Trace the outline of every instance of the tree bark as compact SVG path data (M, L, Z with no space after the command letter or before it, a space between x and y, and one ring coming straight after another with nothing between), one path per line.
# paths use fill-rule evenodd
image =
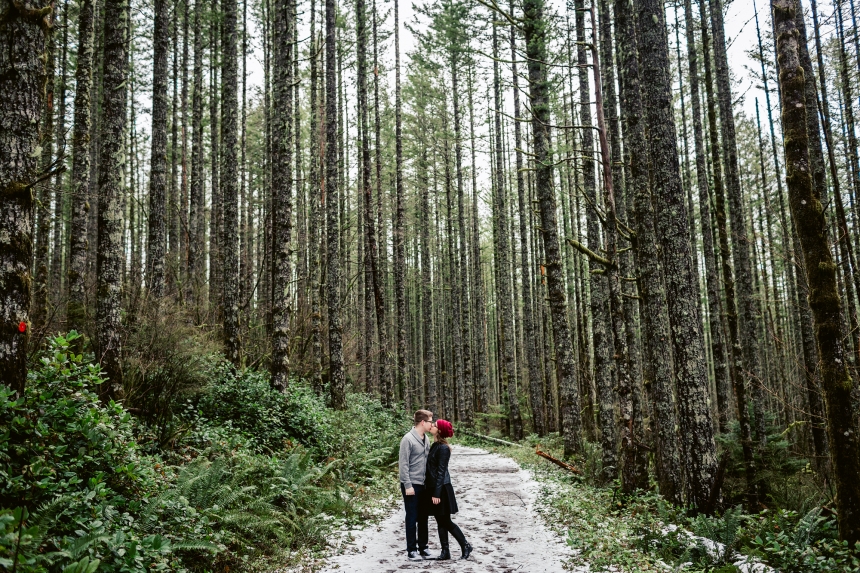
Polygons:
M157 301L164 296L165 284L165 248L166 244L165 201L167 178L167 123L168 101L168 59L170 34L168 0L155 0L154 6L153 57L153 81L151 165L149 201L148 236L147 269L146 277L150 296Z
M323 203L326 213L326 296L328 319L329 364L328 371L332 408L345 409L345 380L343 366L340 296L340 237L338 173L338 150L337 77L336 40L335 36L336 16L335 0L325 0L325 28L326 32L325 43L326 63L325 76L325 174Z
M91 119L90 112L93 77L94 5L95 0L82 0L78 16L78 46L75 76L74 125L72 133L71 216L68 287L69 293L67 312L67 325L70 330L84 331L86 324L87 307L86 300L87 253L89 247L87 239L88 234L90 162L90 139Z
M194 32L192 98L191 180L190 182L188 228L188 280L186 284L186 300L192 309L195 323L199 325L202 321L202 291L204 284L203 272L204 268L203 254L204 250L203 237L204 182L203 147L203 87L202 40L203 30L201 24L202 5L194 4Z
M677 445L677 420L672 388L673 384L673 367L671 351L665 350L670 339L670 326L662 266L660 261L648 175L647 144L642 117L641 81L634 26L635 15L629 2L625 0L615 0L615 29L620 75L621 112L630 172L627 188L633 193L633 210L636 233L634 243L637 267L637 282L642 300L643 338L646 362L651 366L645 369L646 375L650 373L651 379L645 378L644 383L649 395L656 440L656 460L657 478L661 495L680 504L682 477Z
M272 311L273 317L271 379L272 386L283 393L288 387L289 366L290 320L292 312L291 281L292 187L292 129L293 125L292 108L292 46L292 0L275 0L273 35L274 40L272 117L274 122L272 130L272 158L273 170L272 193L272 255ZM225 96L223 107L227 108L227 100ZM227 42L225 41L225 59L227 50Z
M598 424L601 434L603 481L610 481L616 478L619 469L618 444L616 433L616 409L615 391L612 380L612 357L616 351L609 333L609 300L608 285L601 264L589 257L588 266L590 276L591 297L590 306L592 322L592 337L594 353L594 376L598 401ZM588 206L586 212L588 249L597 254L602 248L594 159L594 142L592 130L591 101L588 73L587 46L588 41L585 35L585 0L576 0L576 9L577 65L579 69L580 122L583 127L582 134L583 161L582 166L584 193Z
M501 373L503 384L507 390L509 398L509 418L512 438L519 441L523 437L521 416L520 416L516 381L517 373L514 355L514 326L511 296L510 259L508 209L506 202L501 119L501 89L498 62L494 60L494 85L495 117L495 177L493 210L494 226L496 230L496 250L495 255L497 271L497 306L501 329L502 356ZM497 28L493 27L493 54L498 59L499 50Z
M733 261L739 318L741 353L743 361L736 373L740 377L737 382L751 391L753 400L755 438L760 447L764 447L766 440L763 407L762 383L759 360L758 314L750 255L750 243L744 210L744 203L740 183L736 136L722 10L722 0L710 0L710 19L713 37L714 57L723 153L731 227L733 236L731 253Z
M553 182L552 151L548 72L546 68L547 54L547 22L544 15L544 0L526 0L523 5L524 15L523 29L525 38L528 61L529 92L532 114L532 127L535 173L535 184L541 219L541 232L555 355L561 386L567 394L572 414L565 422L565 450L571 449L575 452L580 449L581 431L580 407L574 355L567 313L567 306L556 212L557 206Z
M3 5L4 18L0 26L0 34L5 38L7 47L0 56L0 101L4 102L0 109L0 187L4 195L0 208L0 341L0 371L4 372L3 382L20 396L25 390L27 370L27 351L30 337L31 265L33 250L34 205L32 188L37 182L39 175L38 152L40 133L39 119L44 105L45 55L47 39L53 24L52 3L18 5L8 0Z
M532 274L529 261L529 246L528 219L532 211L531 205L526 205L524 176L523 169L521 120L519 79L517 64L518 55L516 47L516 28L511 25L510 34L512 65L514 115L517 119L514 123L514 144L516 152L516 173L520 242L520 261L522 288L524 354L527 367L527 376L526 381L529 392L535 434L545 435L543 391L543 381L539 369L533 313L532 286ZM513 2L510 2L510 10L513 15Z
M711 62L707 5L700 1L700 17L702 29L702 37L710 147L712 156L714 196L714 217L718 235L723 284L725 290L726 318L731 345L731 361L730 371L735 397L745 468L745 477L747 484L748 505L753 506L757 497L757 471L753 451L746 385L742 383L739 372L743 367L743 354L740 341L734 275L730 261L730 254L725 207L725 194L723 184L716 110L716 98L713 92L714 85Z
M663 250L668 307L671 329L681 436L687 471L689 493L687 503L708 511L717 468L716 450L709 404L709 391L695 280L689 222L681 181L671 97L670 67L663 4L657 0L643 0L638 7L637 28L639 32L639 50L642 76L650 79L643 86L643 101L652 162L651 176L655 207L658 238Z
M798 49L798 33L795 17L796 3L792 0L772 0L773 15L779 66L787 184L791 209L803 252L806 273L810 288L809 301L813 314L820 360L822 385L827 409L828 435L830 439L838 523L840 538L852 544L860 540L860 484L855 477L860 474L860 444L853 417L851 392L853 384L846 365L845 349L842 340L842 309L836 282L836 268L829 246L824 211L820 196L813 187L810 168L806 115L805 80Z
M96 321L98 333L97 356L109 381L101 386L100 391L103 400L117 399L121 394L123 382L121 364L122 342L121 338L123 237L122 182L123 141L127 118L127 95L128 5L127 0L105 0L104 59L102 113L100 136L101 154L98 179L99 189L97 261L97 298Z
M396 382L397 386L404 389L404 402L406 410L410 410L410 393L407 389L408 365L407 330L409 325L406 304L405 272L406 268L405 235L405 196L403 182L402 106L400 64L399 0L394 0L395 81L395 195L394 248L394 281L397 322L397 361Z
M704 252L709 327L717 400L718 427L721 434L728 431L729 393L731 377L724 339L722 298L715 254L714 237L711 215L711 204L703 134L698 64L698 59L691 1L686 0L684 5L688 55L688 64L691 92L696 170L696 183L698 192L702 241L702 248Z

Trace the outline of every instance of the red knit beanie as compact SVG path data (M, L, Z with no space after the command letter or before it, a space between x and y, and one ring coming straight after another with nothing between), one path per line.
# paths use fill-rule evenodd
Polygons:
M454 430L452 425L450 422L443 419L436 420L436 425L438 429L439 436L444 439L452 437L454 434Z

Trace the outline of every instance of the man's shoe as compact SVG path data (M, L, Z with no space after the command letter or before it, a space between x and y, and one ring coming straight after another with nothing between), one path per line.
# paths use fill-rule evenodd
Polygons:
M433 558L430 552L425 548L426 549L422 549L418 552L421 557L426 560L433 559Z
M419 551L409 551L407 556L410 561L421 561L423 560L422 556L417 552Z
M471 554L473 550L473 548L468 542L464 545L466 546L462 548L462 551L461 560L465 560L468 559Z
M449 548L445 547L446 548L442 548L440 555L435 559L437 560L450 560L451 556Z

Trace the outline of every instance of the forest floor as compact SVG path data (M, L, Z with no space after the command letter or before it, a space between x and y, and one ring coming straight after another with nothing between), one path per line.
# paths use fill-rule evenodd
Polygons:
M324 562L322 572L327 573L346 571L353 573L393 573L406 570L429 572L455 570L467 573L561 573L565 571L588 571L587 567L568 568L564 566L574 553L559 533L548 527L538 508L542 487L531 471L522 468L512 459L480 449L457 444L453 446L450 470L460 512L453 517L475 550L467 562L459 561L460 551L455 540L450 538L452 561L407 561L405 548L404 511L399 499L390 500L396 507L380 522L357 531L343 532L340 540L332 540L336 553ZM440 552L435 522L430 518L430 552L436 555Z

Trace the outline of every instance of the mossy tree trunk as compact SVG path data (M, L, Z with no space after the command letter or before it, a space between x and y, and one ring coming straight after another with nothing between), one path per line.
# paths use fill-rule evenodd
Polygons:
M828 436L830 440L833 481L835 486L837 515L840 538L852 544L860 540L860 469L860 443L854 422L851 394L853 383L848 371L843 340L842 307L836 280L836 268L829 244L822 198L813 186L811 174L806 117L805 76L800 62L798 44L799 36L795 17L796 3L792 0L772 0L773 15L779 66L787 185L791 210L802 248L809 287L809 300L814 319L821 369L821 378L827 412Z
M33 254L34 208L33 187L39 176L38 154L40 133L40 117L44 103L45 62L44 57L47 39L53 23L52 4L45 1L23 4L7 0L3 4L4 17L0 25L0 35L6 48L0 56L0 109L0 190L0 316L0 369L3 373L3 382L19 394L24 393L27 371L27 352L30 334L31 262Z
M523 333L524 352L527 369L527 382L531 404L532 416L535 434L541 435L545 434L542 377L539 370L533 312L532 289L532 273L529 261L529 237L527 223L532 211L531 204L527 206L523 165L521 117L519 76L517 66L518 53L516 43L516 28L511 25L510 36L512 67L512 87L514 116L519 119L514 122L514 140L516 163L517 201L518 199L520 244L520 270L522 279ZM513 14L513 1L510 5Z
M97 281L96 322L98 334L97 341L97 355L109 381L100 388L103 400L117 399L121 394L122 386L121 352L122 298L123 229L122 164L125 151L123 144L127 120L128 38L129 14L127 0L106 0L104 19L104 60L102 115L100 134L101 157L99 163L98 239L96 269Z

